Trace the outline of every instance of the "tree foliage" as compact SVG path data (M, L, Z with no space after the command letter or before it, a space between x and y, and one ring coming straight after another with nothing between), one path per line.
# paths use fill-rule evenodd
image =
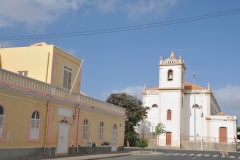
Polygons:
M127 118L125 126L125 132L135 132L134 130L134 126L136 126L138 122L144 118L145 115L146 117L147 112L147 108L142 107L142 102L136 97L129 95L125 93L113 93L107 98L106 102L116 105L121 107L126 108L126 114Z
M148 146L148 142L147 139L144 139L142 138L137 141L137 146L143 149L142 150L143 152L144 148Z
M125 135L125 137L127 141L136 140L138 138L139 134L135 132L126 132Z
M158 123L158 124L155 128L155 132L153 132L154 137L156 134L156 136L161 135L164 133L166 133L165 126L163 123Z
M237 126L237 132L240 132L240 127Z

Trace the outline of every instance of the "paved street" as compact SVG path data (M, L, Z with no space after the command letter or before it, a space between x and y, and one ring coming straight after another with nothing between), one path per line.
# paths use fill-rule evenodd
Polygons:
M88 160L96 159L117 160L177 160L219 160L223 159L234 160L240 160L240 153L238 152L229 152L229 156L223 156L217 151L205 151L189 150L169 149L156 149L156 153L154 149L152 153L151 151L152 150L148 148L144 150L146 154L140 154L140 148L136 147L130 148L126 147L124 152L114 152L102 154L94 154L75 156L68 156L48 158L43 158L37 159L40 160L50 160L54 159L65 160ZM34 159L27 159L29 160L33 160ZM34 160L37 160L35 157Z
M229 152L229 156L228 157L224 156L222 156L220 152L214 151L197 151L183 150L179 150L161 149L157 149L156 152L157 150L156 154L149 154L143 155L137 154L129 156L114 158L109 158L109 160L113 159L118 160L153 160L157 159L170 160L176 160L176 158L179 160L194 160L192 159L199 160L214 160L225 159L240 160L240 153L236 152ZM136 151L140 149L134 148L126 148L125 151ZM146 152L151 151L151 149L145 149Z

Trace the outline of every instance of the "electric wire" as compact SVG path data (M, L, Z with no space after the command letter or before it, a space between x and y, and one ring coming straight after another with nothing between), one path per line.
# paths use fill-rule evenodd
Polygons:
M36 35L30 36L16 36L0 37L0 40L14 40L33 39L40 39L45 38L43 39L54 38L63 38L72 37L85 36L110 33L117 32L136 30L149 28L158 27L171 25L184 23L208 19L225 16L235 14L240 13L240 9L236 9L234 10L233 10L221 12L210 14L199 16L192 17L179 19L175 20L167 21L163 22L147 23L149 24L136 25L123 27L111 28L99 30L93 30L78 32L61 33L55 34Z

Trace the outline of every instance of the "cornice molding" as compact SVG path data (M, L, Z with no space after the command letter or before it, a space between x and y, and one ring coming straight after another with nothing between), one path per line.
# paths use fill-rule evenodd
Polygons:
M57 99L57 98L50 95L44 95L29 91L26 91L10 87L10 86L0 84L0 90L11 93L15 94L19 94L24 96L39 99L41 100L53 102L57 104L61 104L58 106L64 105L62 104L72 107L76 107L78 104L78 108L88 110L94 112L103 114L112 116L116 116L122 118L125 116L123 115L115 114L110 111L109 112L107 111L101 110L96 108L96 106L90 105L80 102L75 102L75 103L67 101L68 100L63 100ZM5 96L9 97L13 97L11 96L5 95ZM20 98L18 99L22 99L24 98Z

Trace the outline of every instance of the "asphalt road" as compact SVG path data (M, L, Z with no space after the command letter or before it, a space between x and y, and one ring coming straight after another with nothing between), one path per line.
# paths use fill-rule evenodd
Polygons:
M161 149L157 149L156 152L157 150L156 154L144 154L146 155L141 154L137 154L135 155L122 157L108 158L108 160L152 160L177 160L219 160L223 159L236 160L240 160L240 153L238 152L229 152L229 156L222 156L220 152L214 151L201 151L183 150L179 150ZM140 149L136 148L125 148L125 151L137 151ZM147 152L151 151L151 149L145 149L146 153Z

